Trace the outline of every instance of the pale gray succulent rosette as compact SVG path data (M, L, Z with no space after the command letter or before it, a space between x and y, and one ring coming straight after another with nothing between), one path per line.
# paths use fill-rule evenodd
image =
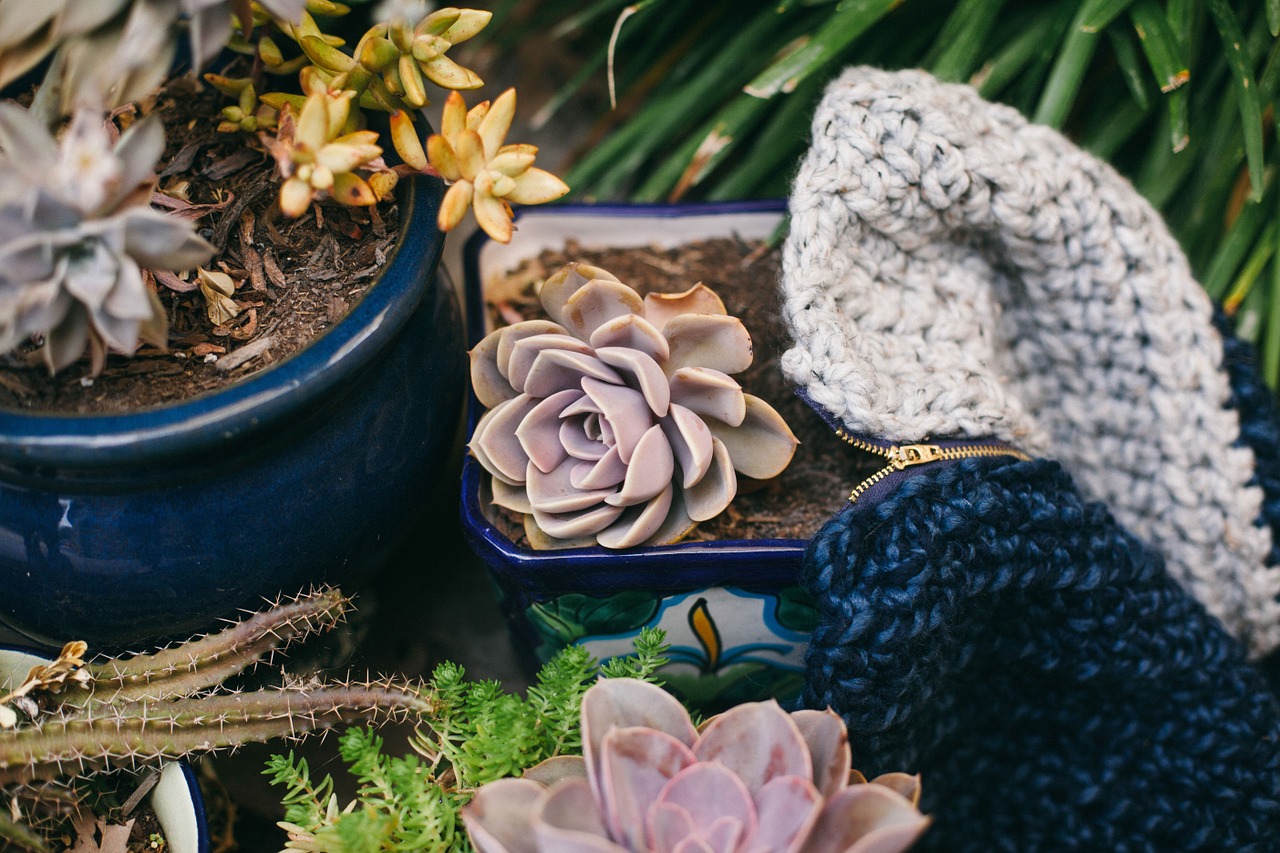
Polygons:
M218 54L231 34L233 13L243 22L252 14L250 0L0 0L0 89L55 51L51 91L57 91L64 114L83 98L113 106L139 100L160 84L174 65L181 20L188 20L191 67L201 69ZM256 0L265 10L284 21L298 22L307 0Z
M34 115L13 103L0 103L0 353L8 352L33 335L44 336L43 358L52 372L62 369L90 349L96 373L109 349L132 354L141 338L163 346L165 322L164 310L142 276L141 267L180 271L204 264L215 249L195 233L192 224L150 208L150 181L164 146L163 128L155 117L139 121L112 142L112 132L98 111L79 111L57 141Z
M643 681L603 678L585 693L580 713L584 757L556 757L525 772L522 778L503 779L482 786L461 813L470 838L478 853L550 853L569 850L589 853L899 853L909 848L930 823L918 810L919 778L892 772L869 782L851 768L851 749L843 720L830 711L803 710L787 714L775 701L741 704L695 728L682 704L660 688Z
M721 298L701 283L683 293L641 295L605 270L584 264L570 264L546 280L539 295L548 320L527 320L491 332L471 351L472 379L477 398L488 410L476 426L469 450L492 477L493 503L524 515L527 537L535 549L598 545L616 549L673 543L726 508L738 492L739 476L760 480L775 477L790 463L797 441L779 414L767 402L745 392L733 376L752 364L752 340L740 320L727 314Z

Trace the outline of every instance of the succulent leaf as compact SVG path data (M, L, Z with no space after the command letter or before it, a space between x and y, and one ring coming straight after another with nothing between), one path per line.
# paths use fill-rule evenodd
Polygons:
M675 490L671 483L667 482L662 491L646 503L628 507L615 523L607 529L601 531L597 537L598 543L607 548L620 549L636 547L643 544L658 534L666 522L675 500Z
M456 20L442 34L446 40L455 45L471 38L480 32L488 24L492 17L492 12L485 10L461 9Z
M536 782L520 779L503 779L484 785L467 806L477 826L471 840L479 853L538 853L532 834L531 808L542 796L545 789Z
M534 546L565 547L592 541L609 549L675 542L694 526L724 511L738 491L738 474L762 479L782 472L794 452L796 440L771 406L747 394L724 369L744 370L751 362L751 341L740 321L723 313L723 305L711 290L694 288L676 300L647 301L609 272L586 264L569 264L548 278L539 293L549 320L526 321L491 333L472 351L472 380L478 399L492 410L479 424L471 445L473 454L503 487L494 486L495 503L524 513ZM649 304L657 305L666 334L644 317ZM683 366L671 369L677 353ZM688 313L702 307L716 313Z
M691 520L698 522L710 520L725 510L737 493L737 482L730 453L722 441L716 438L710 438L712 451L701 474L693 484L684 488L686 510Z
M124 250L144 267L151 268L182 270L193 269L209 259L209 244L192 230L184 221L155 209L138 207L126 210L121 214L124 230Z
M429 161L413 125L412 115L404 111L398 110L390 115L390 128L394 147L406 164L415 169L421 171L426 169ZM456 164L449 175L441 174L448 180L458 180Z
M810 754L814 758L813 781L823 796L829 796L847 783L852 757L847 730L839 716L829 709L821 711L803 710L791 713L792 718L805 740ZM918 793L918 777L910 776L915 782Z
M625 348L645 354L659 364L666 362L670 356L670 348L665 337L645 318L637 314L626 314L603 323L592 332L589 341L590 345L598 350L605 348Z
M567 335L549 334L528 337L515 341L511 349L511 354L506 364L506 376L515 389L522 392L527 390L529 379L544 351L565 351L590 358L592 354L590 347ZM539 371L539 376L548 375L547 382L557 381L549 375L559 366L571 366L572 362L562 357L549 357ZM578 366L594 375L602 376L606 379L617 377L605 365L581 361ZM499 368L503 369L500 361Z
M516 106L516 89L507 89L493 101L487 113L483 118L477 131L483 142L483 153L485 161L490 161L497 157L514 118Z
M513 235L512 212L505 202L488 192L481 192L480 183L476 181L472 198L472 204L477 224L491 237L501 243L509 243Z
M760 850L797 851L797 839L804 839L810 834L822 808L823 797L811 782L800 777L774 777L766 782L755 795L754 802L757 814L757 829L746 845L747 849Z
M922 815L899 793L879 784L848 785L828 798L802 853L866 853L904 849L928 826L929 820Z
M752 363L753 355L750 336L738 318L713 314L682 314L669 319L662 329L670 347L670 356L667 362L667 370L672 373L686 365L714 369L730 375L742 372Z
M574 293L591 281L597 279L618 280L613 274L598 267L582 263L571 262L554 273L544 281L539 291L539 297L545 311L554 322L563 323L563 307Z
M689 366L681 368L673 373L670 377L672 401L705 418L717 420L736 427L741 424L745 416L746 404L740 385L728 375L716 369Z
M420 108L428 102L422 70L414 60L412 56L400 56L397 61L396 72L400 85L400 93L409 106L415 108Z
M898 772L892 772L880 775L871 780L872 784L881 785L897 792L914 805L918 805L921 794L921 783L920 776Z
M791 717L774 701L741 704L716 717L702 729L694 750L699 762L714 762L724 765L743 781L753 796L770 779L780 776L797 777L807 780L812 779L813 772L812 761L806 742Z
M489 168L502 174L512 177L517 177L528 170L532 166L538 150L536 146L528 144L503 145L498 154L490 158Z
M755 395L743 394L744 416L733 428L713 422L709 425L717 438L725 443L739 473L754 479L769 479L778 475L789 464L798 442L776 410Z
M664 732L644 727L616 727L607 733L601 742L598 791L607 828L613 838L633 850L644 849L648 811L668 784L680 771L697 763L694 754L682 741Z
M537 808L533 822L533 829L540 849L571 851L578 853L625 853L625 849L610 841L592 797L591 788L584 778L562 782L546 793Z
M441 231L448 232L460 224L471 204L474 191L472 184L464 179L452 184L446 192L439 209L437 224Z
M702 314L723 315L728 313L720 297L704 284L698 283L688 290L678 293L651 293L646 295L644 300L646 317L659 331L663 331L670 320L678 316L691 314L696 315Z
M530 168L513 177L511 188L503 192L503 197L509 202L527 205L547 203L563 196L569 192L568 185L551 173L537 168ZM506 169L507 163L501 164Z
M441 135L452 144L457 135L467 128L467 109L463 97L456 91L449 94L442 109L442 118L440 128Z
M418 64L423 75L442 88L457 90L475 89L483 85L483 80L473 71L458 64L446 56L440 55L426 62L422 62Z
M31 114L13 101L0 101L0 154L11 163L22 163L31 168L45 169L52 168L53 161L52 154L56 149L56 143L40 122L31 120Z

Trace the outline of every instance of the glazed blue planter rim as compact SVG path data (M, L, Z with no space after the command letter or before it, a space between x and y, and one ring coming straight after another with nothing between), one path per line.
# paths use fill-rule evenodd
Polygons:
M191 764L182 758L175 761L181 770L193 807L197 833L197 853L208 853L212 849L211 838L208 827L207 812L202 792ZM0 643L0 652L11 652L51 659L52 655L42 649L8 643Z
M376 280L346 316L296 354L233 385L177 403L124 414L100 415L65 415L0 409L0 464L90 469L107 468L123 463L156 462L234 440L286 417L301 404L324 397L326 393L374 359L384 342L408 321L434 277L417 282L409 270L438 265L445 237L436 227L436 212L443 192L438 178L414 178L400 195L400 228L396 242Z
M701 586L774 587L796 583L796 569L808 543L803 539L722 540L616 550L596 546L541 552L518 546L488 520L481 505L482 466L468 453L463 460L461 513L464 530L495 575L541 596L569 591L603 594L626 590L679 591ZM614 217L673 218L740 213L786 213L786 200L766 199L729 202L690 202L674 204L568 204L521 210L518 218L558 214L585 214ZM466 242L463 255L468 342L472 347L486 334L478 255L490 239L479 231ZM467 439L471 436L484 408L469 387L467 406Z

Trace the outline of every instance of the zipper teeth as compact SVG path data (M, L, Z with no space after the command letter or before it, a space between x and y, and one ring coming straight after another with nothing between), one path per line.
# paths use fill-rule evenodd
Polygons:
M945 448L932 444L894 445L883 447L849 435L839 428L835 431L839 438L858 449L878 455L890 460L889 464L875 472L858 484L849 494L848 499L852 503L868 490L890 474L914 465L981 457L1010 457L1028 462L1032 458L1022 451L1003 445L963 445Z
M854 487L846 499L850 502L854 502L865 492L897 469L894 465L890 465L878 470Z
M879 455L888 457L888 453L886 449L849 435L840 427L835 430L837 436L845 442L859 449Z
M1007 447L995 445L969 445L942 449L940 459L947 460L953 460L965 458L1006 456L1016 458L1022 461L1030 461L1031 456L1022 451Z

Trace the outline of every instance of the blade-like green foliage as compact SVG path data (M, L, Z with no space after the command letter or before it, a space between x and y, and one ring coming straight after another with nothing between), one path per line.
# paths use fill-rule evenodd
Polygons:
M1280 261L1275 250L1276 192L1266 189L1279 160L1274 106L1280 83L1280 0L677 0L642 4L619 31L614 55L619 107L600 117L599 130L566 178L578 198L723 199L784 193L806 144L809 117L825 82L849 64L925 68L944 79L969 81L987 98L1007 102L1035 119L1056 126L1127 174L1165 216L1211 294L1220 299L1236 290L1244 299L1227 305L1255 326L1240 330L1260 342L1270 382L1280 376ZM605 45L626 0L503 0L498 6L520 10L499 38L551 38L594 70L568 82L560 98L539 117L548 119L593 75L603 83Z

